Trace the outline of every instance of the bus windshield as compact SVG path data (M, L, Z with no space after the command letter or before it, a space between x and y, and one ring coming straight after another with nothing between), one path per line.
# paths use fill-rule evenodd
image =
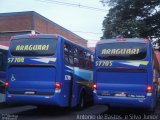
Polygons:
M141 60L145 58L147 54L147 44L145 43L128 42L122 42L124 43L120 42L122 43L118 42L120 43L109 43L101 44L97 45L97 50L98 58L104 60Z
M13 56L50 56L55 54L56 48L57 40L52 38L26 38L24 39L15 39L11 40L10 47L10 51Z

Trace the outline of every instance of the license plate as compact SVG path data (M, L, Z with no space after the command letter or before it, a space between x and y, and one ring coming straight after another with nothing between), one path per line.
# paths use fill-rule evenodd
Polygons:
M124 93L116 93L115 96L118 97L126 97L126 94Z
M25 91L24 95L25 94L30 95L34 95L36 93L33 91Z

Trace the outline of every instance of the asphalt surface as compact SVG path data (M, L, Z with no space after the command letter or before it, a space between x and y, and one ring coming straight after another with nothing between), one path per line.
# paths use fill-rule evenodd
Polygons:
M11 106L1 105L0 110L0 112L1 116L0 116L2 120L11 120L9 119L16 120L77 120L75 119L79 120L83 119L83 116L87 117L90 116L96 116L102 113L103 113L108 110L108 107L104 106L97 105L93 106L88 106L82 110L81 111L77 111L76 109L63 108L55 107L43 107L39 108L36 106L26 105L28 106Z
M0 119L3 120L159 120L160 118L160 104L158 104L156 109L155 113L150 113L147 111L143 109L123 108L108 108L107 106L99 105L91 105L84 108L83 110L79 111L78 111L74 109L63 108L55 107L42 107L38 108L37 106L25 105L27 106L8 106L4 104L1 103L0 106Z

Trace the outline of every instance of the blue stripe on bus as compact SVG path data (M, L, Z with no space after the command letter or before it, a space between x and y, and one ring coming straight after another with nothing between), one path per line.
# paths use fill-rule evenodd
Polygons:
M71 70L67 70L65 71L72 72L74 69L74 74L79 77L83 79L89 80L93 80L93 71L81 69L77 67L75 67L65 66Z

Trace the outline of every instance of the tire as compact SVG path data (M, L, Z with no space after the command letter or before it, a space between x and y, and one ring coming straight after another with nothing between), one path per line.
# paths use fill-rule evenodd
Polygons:
M85 98L83 92L80 97L80 100L78 105L77 106L77 110L82 110L84 108L85 104Z

